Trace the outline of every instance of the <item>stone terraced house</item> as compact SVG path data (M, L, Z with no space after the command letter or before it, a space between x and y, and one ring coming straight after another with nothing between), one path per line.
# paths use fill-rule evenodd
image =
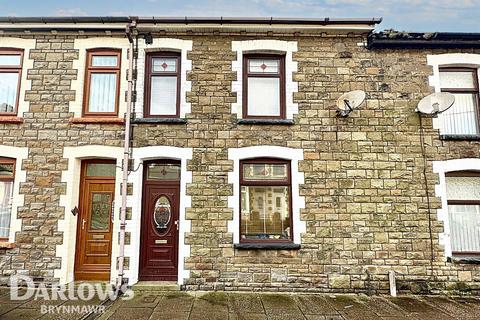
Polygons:
M76 280L123 281L132 285L142 281L170 281L187 290L245 290L347 292L389 292L389 274L394 271L398 290L417 292L480 292L480 129L479 94L480 34L372 32L381 19L323 19L74 17L70 18L0 18L0 282L6 284L12 274L30 275L37 282L66 284ZM456 97L454 107L435 117L421 116L416 111L418 101L432 92L449 91ZM366 102L347 117L336 116L336 101L345 91L365 90Z

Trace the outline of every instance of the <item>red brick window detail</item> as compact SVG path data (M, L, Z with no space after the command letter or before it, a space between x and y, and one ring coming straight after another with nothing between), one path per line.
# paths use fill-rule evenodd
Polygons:
M9 116L16 115L19 102L21 77L22 75L23 50L13 49L0 49L0 116L5 115Z
M121 50L103 49L87 50L86 74L85 79L84 101L83 108L83 116L88 117L116 117L118 114L118 110L120 90L120 78Z
M180 53L172 52L156 52L154 53L148 53L146 57L145 90L144 117L171 118L177 118L180 116L181 66Z
M272 119L285 119L286 113L285 64L285 56L266 54L261 55L257 54L246 54L243 58L243 93L244 97L242 102L243 108L243 118Z
M457 68L449 67L447 68L440 68L440 84L442 92L449 92L455 96L455 102L452 107L440 115L442 134L449 135L480 135L480 106L479 93L478 70L475 68Z
M12 201L14 183L15 167L15 159L9 158L0 158L0 241L8 241L10 226L11 217Z
M456 172L450 172L446 174L447 197L452 254L459 257L472 256L480 256L480 171L458 171Z
M252 242L256 243L273 242L293 242L292 208L291 193L291 184L290 161L271 158L257 158L255 159L244 160L240 162L240 242Z

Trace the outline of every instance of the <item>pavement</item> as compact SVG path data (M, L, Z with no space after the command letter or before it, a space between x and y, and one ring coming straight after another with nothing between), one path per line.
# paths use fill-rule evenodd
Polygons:
M273 319L302 320L397 319L401 320L442 319L480 319L480 297L412 296L401 296L397 297L336 294L242 293L236 292L175 292L137 291L131 300L118 299L107 303L96 313L86 309L90 306L101 306L102 301L97 298L87 301L51 301L30 299L23 301L11 301L8 288L0 288L0 319L64 319L135 320L139 319L198 320L254 320ZM50 307L50 312L45 311Z

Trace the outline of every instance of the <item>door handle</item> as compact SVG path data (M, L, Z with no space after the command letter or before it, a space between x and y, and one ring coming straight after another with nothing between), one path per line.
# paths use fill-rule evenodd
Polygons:
M82 219L82 231L85 227L86 220L84 219Z
M174 225L175 223L177 231L179 230L179 220L175 220Z

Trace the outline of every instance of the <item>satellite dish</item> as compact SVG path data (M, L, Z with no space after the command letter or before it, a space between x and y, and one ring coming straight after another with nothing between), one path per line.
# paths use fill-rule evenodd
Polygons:
M418 104L416 111L425 114L435 115L443 112L449 109L455 102L455 98L453 94L445 92L437 92L439 93L434 93L427 96L422 99Z
M349 92L345 93L340 96L337 101L337 116L343 117L347 117L353 110L361 106L365 99L366 95L364 91L360 90L356 90Z

